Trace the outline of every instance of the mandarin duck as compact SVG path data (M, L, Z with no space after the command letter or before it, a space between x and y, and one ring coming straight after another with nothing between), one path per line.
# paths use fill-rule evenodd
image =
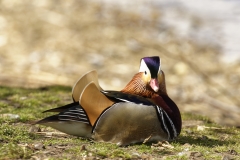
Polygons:
M166 90L165 77L164 73L161 69L161 64L160 59L157 55L153 57L145 57L141 59L139 71L126 86L122 91L113 91L103 90L98 83L97 71L91 71L82 76L75 84L73 87L72 92L73 103L60 107L48 110L43 112L59 112L58 114L45 118L36 123L51 127L68 134L88 138L92 138L96 141L103 142L110 142L122 146L140 142L165 141L173 140L180 134L182 123L180 112L176 104L169 98Z

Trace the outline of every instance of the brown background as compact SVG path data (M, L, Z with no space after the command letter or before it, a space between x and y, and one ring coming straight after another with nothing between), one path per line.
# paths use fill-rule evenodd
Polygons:
M100 84L104 89L114 89L118 90L124 87L127 83L138 70L140 57L156 55L161 56L162 62L162 68L166 75L167 87L169 95L178 105L182 112L186 112L204 115L209 117L216 122L222 124L240 126L239 116L240 112L239 106L240 102L239 96L240 90L240 69L239 62L231 63L225 63L220 60L221 50L219 46L215 46L204 44L198 44L196 41L182 38L175 34L173 29L167 26L159 20L164 16L159 8L150 5L151 9L147 10L144 14L135 10L128 10L112 5L107 5L101 2L77 0L65 1L34 1L30 0L20 1L0 1L0 85L27 87L36 87L52 85L61 85L72 86L79 77L86 72L94 69L98 71ZM193 16L190 20L193 27L201 27L201 22L198 18Z

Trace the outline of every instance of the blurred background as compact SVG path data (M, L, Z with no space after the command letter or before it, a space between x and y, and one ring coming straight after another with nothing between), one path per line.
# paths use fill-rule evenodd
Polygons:
M168 94L177 104L182 112L197 114L210 117L214 121L223 125L240 126L240 97L240 31L240 2L220 0L216 1L205 1L193 2L189 0L146 0L130 1L124 0L120 1L114 0L40 0L26 0L22 1L16 0L0 0L0 85L25 87L29 88L56 85L72 86L79 77L86 72L95 69L99 74L100 85L105 89L112 89L117 90L122 89L138 70L140 58L147 56L159 55L162 60L162 68L166 75L166 79Z

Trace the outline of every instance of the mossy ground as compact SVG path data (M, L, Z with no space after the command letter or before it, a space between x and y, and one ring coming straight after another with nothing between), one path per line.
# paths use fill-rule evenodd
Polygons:
M30 123L50 115L49 113L41 113L42 111L69 103L71 102L71 87L54 86L49 87L36 89L26 89L18 88L0 87L0 154L0 159L42 159L46 158L51 159L104 159L112 159L116 158L129 159L211 159L220 159L224 158L233 159L238 159L240 152L240 130L237 128L229 128L220 126L203 117L192 115L182 113L184 124L183 129L179 138L172 142L167 143L149 144L138 144L125 147L119 147L113 144L101 143L96 142L62 134L50 128L42 126L34 126ZM14 114L19 115L19 119L11 119L8 114Z

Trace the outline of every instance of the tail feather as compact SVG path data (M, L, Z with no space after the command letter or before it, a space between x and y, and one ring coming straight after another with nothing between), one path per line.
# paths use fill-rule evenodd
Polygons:
M72 103L59 107L51 109L44 111L43 112L43 113L48 112L62 112L66 110L75 106L79 106L79 102L75 102L73 103Z
M50 122L58 122L59 121L58 114L54 115L53 115L45 118L36 122L35 124L44 124Z
M83 123L90 124L88 116L85 111L82 107L83 106L80 106L79 102L75 102L61 107L55 108L49 110L43 111L46 112L59 112L58 114L45 118L37 122L37 124L40 123L46 123L60 121L74 121Z
M91 138L92 125L91 127L91 125L87 123L83 123L78 121L63 121L59 120L59 116L58 115L55 115L48 117L41 120L35 123L35 124L39 124L51 127L57 130L70 135L78 136L87 138Z

